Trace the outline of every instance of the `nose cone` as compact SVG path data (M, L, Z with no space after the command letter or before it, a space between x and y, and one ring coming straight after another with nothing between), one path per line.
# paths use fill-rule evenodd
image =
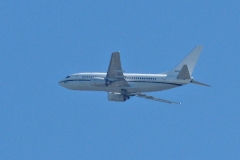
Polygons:
M69 80L64 79L64 80L58 82L59 85L65 88L75 90L75 85L73 83L69 83Z
M64 82L63 81L59 81L58 84L63 87L64 87Z

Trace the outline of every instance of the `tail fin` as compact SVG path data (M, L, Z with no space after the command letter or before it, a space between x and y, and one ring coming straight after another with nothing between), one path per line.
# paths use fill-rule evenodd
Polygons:
M182 61L172 70L168 72L167 73L168 76L175 76L181 78L179 79L189 79L191 76L197 62L203 47L204 46L198 45L200 46L196 46ZM185 75L185 78L184 77Z
M197 85L209 86L210 88L210 85L205 84L201 82L195 81L191 76L197 62L203 47L201 46L196 46L179 64L172 70L168 72L167 73L167 77L176 77L178 79L184 80L189 79L189 80L191 79L190 83L199 84Z

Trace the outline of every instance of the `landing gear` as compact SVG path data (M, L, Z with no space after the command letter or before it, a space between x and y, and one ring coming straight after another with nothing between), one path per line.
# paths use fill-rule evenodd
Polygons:
M107 86L111 84L111 81L110 81L106 79L105 84Z
M128 100L129 98L130 100L130 97L126 95L124 95L124 101Z
M125 89L121 89L121 90L123 93L127 93L127 90Z
M124 97L124 101L125 101L131 98L130 97L130 96L127 95L127 90L125 89L121 89L121 91Z

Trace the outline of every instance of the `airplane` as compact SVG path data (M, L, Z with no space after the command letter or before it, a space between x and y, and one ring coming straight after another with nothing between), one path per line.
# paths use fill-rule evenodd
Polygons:
M68 76L64 79L59 82L59 85L68 89L74 90L97 91L101 91L108 92L108 100L110 101L123 102L129 99L134 96L171 104L181 104L181 103L153 97L154 96L147 95L141 92L152 92L165 90L170 89L192 83L205 86L211 86L206 84L199 82L193 79L192 74L199 57L202 50L203 46L199 45L194 48L175 68L167 72L162 73L158 74L143 74L129 73L125 73L122 69L120 58L120 52L113 52L111 56L110 62L108 68L107 73L94 72L82 73L78 73L72 74Z

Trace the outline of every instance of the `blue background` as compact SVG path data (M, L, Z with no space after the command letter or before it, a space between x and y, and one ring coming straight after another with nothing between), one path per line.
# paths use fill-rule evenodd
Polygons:
M240 116L239 93L240 26L239 1L150 1L14 1L1 0L0 5L0 71L1 75L0 106L0 159L240 159ZM195 46L201 44L204 48L193 74L196 80L212 85L211 88L192 84L167 91L150 93L150 95L183 103L179 105L171 105L134 97L124 103L111 102L107 100L107 93L101 92L74 91L65 89L58 85L59 81L69 74L80 72L106 72L112 51L120 51L123 70L127 72L144 73L159 73L170 70L188 54Z

